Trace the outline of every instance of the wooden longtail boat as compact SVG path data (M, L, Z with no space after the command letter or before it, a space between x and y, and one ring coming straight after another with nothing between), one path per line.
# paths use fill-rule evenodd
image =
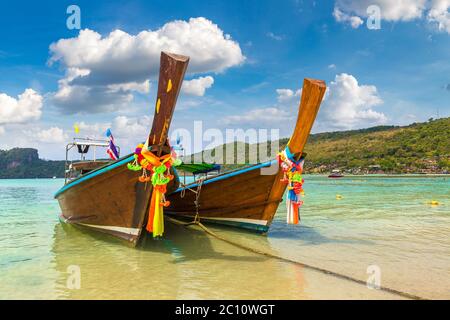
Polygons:
M75 179L69 181L54 195L59 203L61 210L60 220L64 222L93 229L102 232L124 239L135 246L140 236L148 213L149 203L152 192L152 183L140 183L138 179L140 172L128 170L127 164L133 160L135 155L131 154L106 165L101 166L93 170L89 170ZM168 132L177 98L180 91L185 72L189 61L189 57L162 52L160 62L160 70L157 99L152 127L148 138L150 151L154 152L161 156L171 152L167 140ZM176 180L168 185L168 191L174 190L179 186Z
M264 232L268 230L286 189L286 184L282 182L283 172L277 166L271 174L262 174L261 169L276 165L278 161L274 160L225 173L180 187L166 197L171 204L164 212L178 218L189 219L200 218L202 222L210 222L240 227ZM300 157L317 114L326 89L325 83L319 80L305 79L303 85L302 94L298 116L294 131L288 143L289 150L296 157Z

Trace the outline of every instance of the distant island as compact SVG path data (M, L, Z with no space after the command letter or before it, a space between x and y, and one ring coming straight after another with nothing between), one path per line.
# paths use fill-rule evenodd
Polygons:
M421 123L416 123L406 126L379 126L365 129L314 134L311 135L305 148L307 155L305 169L306 173L328 173L334 169L339 169L347 173L356 174L385 173L389 174L410 173L445 174L450 172L450 118L442 118L435 120L431 119L427 122ZM64 177L64 161L56 161L39 159L38 150L31 148L15 148L8 150L0 150L0 178L6 179L23 178L41 178ZM243 166L241 165L224 165L225 170ZM282 148L286 145L288 139L282 139L278 142ZM259 157L259 161L265 161L267 157ZM248 155L249 145L245 144L245 148Z
M307 167L309 172L329 172L333 169L339 169L355 174L380 173L425 173L430 174L449 173L450 169L450 118L442 118L437 120L431 119L423 123L416 123L406 126L380 126L366 129L316 134L311 136L305 148L307 154Z
M437 120L431 119L423 123L416 123L406 126L379 126L365 129L314 134L310 135L304 151L307 155L305 163L305 173L329 173L335 168L349 174L400 174L404 173L443 174L450 173L450 118L442 118ZM284 148L288 142L288 138L279 140L279 145ZM250 144L245 144L246 161L248 162ZM242 165L227 165L223 166L225 170L241 167ZM266 161L269 157L258 155L259 162ZM225 150L225 144L217 148ZM237 143L234 144L236 158ZM214 157L214 150L209 152ZM270 143L266 148L270 150Z
M15 148L5 151L0 149L0 178L5 179L37 178L50 178L55 177L60 178L64 177L64 161L55 161L39 159L38 150L31 148Z

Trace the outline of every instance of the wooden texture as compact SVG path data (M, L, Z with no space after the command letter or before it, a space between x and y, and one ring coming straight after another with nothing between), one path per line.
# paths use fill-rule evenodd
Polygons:
M201 189L199 200L199 212L200 218L251 219L266 221L267 228L272 221L286 188L286 184L281 183L282 173L279 169L275 175L262 175L260 169L236 171L236 176L226 173L213 178L206 179ZM305 145L317 114L326 89L325 83L319 80L305 79L304 81L301 100L296 125L288 145L293 154L300 155ZM186 190L183 199L180 192L169 195L168 200L172 202L167 212L174 215L183 216L194 216L196 211L195 201L197 196L192 191Z
M324 81L305 78L303 83L302 94L296 124L292 135L287 145L292 154L299 156L303 150L320 107L320 105L326 90L326 85ZM286 189L286 184L281 182L283 175L280 169L277 175L276 173L271 191L268 197L268 201L274 201L278 199L282 199L284 193ZM279 204L271 203L266 206L262 218L271 222L275 214Z
M189 57L163 52L162 51L160 66L160 76L158 84L158 90L152 129L149 136L149 145L162 147L166 142L171 121L176 102L179 94L186 69L189 61Z
M62 211L61 218L67 222L91 228L97 231L108 233L119 238L124 239L135 245L140 237L147 214L152 190L152 183L142 183L137 180L141 172L132 171L128 170L126 163L115 167L115 161L97 171L93 171L81 177L90 178L82 181L73 180L65 186L73 185L56 196ZM160 142L165 142L178 95L189 59L190 58L163 52L161 56L160 76L159 80L157 102L158 107L155 111L152 129L149 137L158 140L156 144L161 146ZM171 181L168 186L169 193L178 187L178 181ZM129 233L124 228L134 228ZM164 152L164 148L158 148L159 152ZM109 165L112 169L108 170Z
M231 218L260 219L266 205L267 197L273 184L273 176L269 175L261 175L259 168L245 173L202 185L199 200L199 214L201 218ZM196 200L196 194L190 190L186 190L183 198L181 191L170 195L167 198L171 203L165 212L174 215L195 216L196 208L194 201ZM215 179L228 175L226 173L215 177Z
M93 170L112 162L113 161L107 160L98 160L94 161L84 161L76 162L72 163L72 168L75 170L81 170L85 172Z

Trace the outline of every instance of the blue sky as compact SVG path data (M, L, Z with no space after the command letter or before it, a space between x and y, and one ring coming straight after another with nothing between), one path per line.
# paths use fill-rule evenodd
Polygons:
M383 124L407 124L450 113L450 0L413 0L403 5L384 0L366 1L291 1L79 1L17 2L0 6L0 150L16 146L39 148L41 157L59 159L64 157L64 143L73 137L73 123L80 123L81 135L102 136L105 128L111 127L120 143L127 148L144 139L150 123L155 100L157 59L151 53L167 47L176 48L192 57L186 80L196 80L186 85L179 99L172 127L192 129L193 121L202 119L204 128L279 128L281 136L289 135L296 113L302 81L305 77L324 79L330 87L314 128L314 132L351 129ZM86 31L82 38L79 30L69 30L66 25L67 7L75 3L81 10L81 29ZM380 7L381 29L368 30L366 7L374 3ZM119 45L107 46L106 41L118 39L128 44L123 51ZM115 30L122 30L120 34L110 35ZM70 39L70 45L59 40ZM147 48L139 49L145 40ZM193 40L184 44L186 37ZM132 55L141 52L137 59Z

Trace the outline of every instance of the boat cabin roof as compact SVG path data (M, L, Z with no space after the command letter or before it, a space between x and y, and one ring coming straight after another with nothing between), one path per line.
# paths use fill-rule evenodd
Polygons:
M101 140L89 140L91 139L75 140L74 138L74 141L68 144L68 146L73 145L92 146L104 147L108 147L109 145L109 141Z

